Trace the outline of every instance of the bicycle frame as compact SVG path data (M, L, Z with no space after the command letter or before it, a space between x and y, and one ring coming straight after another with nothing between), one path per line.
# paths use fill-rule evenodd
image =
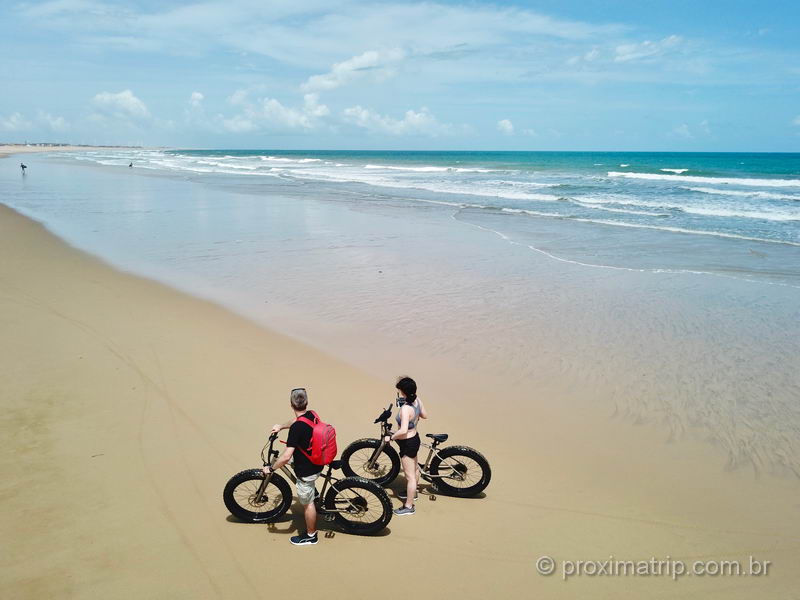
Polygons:
M342 479L333 476L332 472L333 470L332 465L328 465L327 470L324 476L324 481L322 491L316 496L314 501L318 508L319 512L326 514L349 512L361 512L362 509L349 499L341 498L347 502L349 506L343 509L327 509L322 502L329 485L338 491L334 484ZM277 438L277 434L271 434L267 445L262 448L261 456L264 467L269 466L271 467L280 455L278 450L273 449L274 443ZM257 503L262 501L264 493L274 471L271 470L270 474L265 477L256 494L254 501ZM281 467L280 471L293 483L296 484L297 476L288 464Z
M429 470L431 461L434 456L439 457L439 451L437 448L440 442L435 440L432 444L425 443L420 437L420 446L430 449L424 464L418 465L422 474L431 479L452 479L463 481L464 475L452 466L440 461L440 468L447 467L451 472L443 474L439 473L434 475ZM380 444L371 455L367 465L369 469L374 468L377 459L389 443L385 441L385 437L391 434L391 424L388 423L388 418L392 414L388 408L378 420L381 424ZM387 417L386 412L390 412ZM418 431L416 435L420 435Z

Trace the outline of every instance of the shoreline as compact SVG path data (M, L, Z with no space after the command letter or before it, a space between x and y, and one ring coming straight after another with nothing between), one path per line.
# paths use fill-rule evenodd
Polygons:
M2 405L7 416L2 430L12 445L2 463L3 536L15 541L15 555L5 559L0 589L8 596L66 595L72 597L164 595L198 598L253 592L268 584L274 592L294 589L288 577L276 582L265 565L285 572L296 559L286 538L300 523L296 505L289 521L269 527L231 523L219 497L226 478L253 464L266 428L286 416L282 398L290 387L307 385L313 406L336 424L341 448L355 438L374 435L371 421L391 389L393 372L377 378L285 336L268 331L216 305L118 270L54 237L43 226L0 205L0 249L6 257L0 276L9 284L0 295L4 347ZM419 586L436 586L444 598L477 598L493 591L513 594L524 588L553 597L574 597L575 593L631 599L675 589L670 579L584 578L566 582L537 575L532 565L538 555L580 559L712 556L744 559L749 554L777 565L769 579L744 579L734 592L722 577L681 580L682 591L702 597L724 587L731 598L796 589L800 577L788 569L798 559L795 481L752 480L747 472L722 473L696 442L664 445L651 428L598 419L591 410L540 402L519 406L512 421L498 406L474 420L488 390L453 387L459 405L434 400L435 420L429 429L450 431L452 442L472 445L489 457L495 476L483 499L424 501L414 519L393 519L388 536L364 539L337 533L304 558L310 569L329 580L338 597L350 596L351 571L341 565L362 565L361 586L385 583L385 562L395 555L413 555L438 569L419 573ZM524 399L559 392L556 387L533 390L501 390ZM443 590L446 581L461 583Z
M124 269L218 303L242 315L324 351L330 347L352 363L382 374L400 358L411 370L447 384L436 390L447 397L455 380L459 389L481 388L490 395L514 385L528 391L546 381L566 383L553 397L583 396L583 404L597 404L630 421L660 423L671 441L690 436L709 439L708 454L717 458L721 447L732 467L798 474L800 448L792 440L800 418L791 394L798 381L786 358L797 350L791 334L796 328L791 287L775 285L763 296L749 279L696 272L602 268L550 255L539 242L550 238L583 239L586 247L647 243L651 251L661 248L683 254L744 257L757 269L794 264L794 254L769 250L771 264L745 243L717 245L706 237L675 249L675 233L631 240L630 232L525 218L518 220L457 207L417 204L384 207L382 202L349 203L347 186L243 186L212 175L192 177L151 169L133 170L51 158L39 162L48 164L47 178L28 181L49 188L53 201L28 204L23 187L18 204L26 214L42 217L62 237ZM160 198L170 196L170 209L181 215L187 227L171 231ZM497 292L515 282L525 282L504 299L517 310L492 305L501 299ZM82 187L81 213L70 214L72 192ZM424 284L410 291L397 284L398 273ZM327 226L313 235L305 230L308 215ZM281 230L294 233L280 242L268 240ZM184 257L174 249L188 243L193 250ZM212 228L204 223L211 210L218 219ZM771 402L742 402L743 398L772 398ZM357 320L351 308L356 297L361 310ZM119 195L119 203L106 204L107 194ZM138 244L147 238L164 240L164 244ZM60 205L68 210L63 217L52 210ZM364 240L358 226L372 232Z

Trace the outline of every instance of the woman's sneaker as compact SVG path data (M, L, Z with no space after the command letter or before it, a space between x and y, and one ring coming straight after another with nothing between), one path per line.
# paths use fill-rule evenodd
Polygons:
M292 536L289 541L294 545L303 545L318 544L318 536L316 531L314 535L303 534L305 535Z
M415 514L415 507L409 508L404 506L393 510L393 514L397 516L402 516L411 515Z

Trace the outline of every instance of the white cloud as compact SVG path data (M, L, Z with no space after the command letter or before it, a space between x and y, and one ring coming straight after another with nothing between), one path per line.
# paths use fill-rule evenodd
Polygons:
M587 61L590 62L596 60L600 55L600 50L596 47L586 53L583 58Z
M388 68L389 64L402 60L407 54L401 49L395 48L388 50L370 50L342 62L333 64L330 71L324 74L311 76L302 86L302 90L314 92L335 89L361 78L368 77L375 81L380 81L384 80L392 75L392 70Z
M667 96L654 97L650 90L684 81L706 90L723 79L785 78L794 65L788 58L758 72L753 65L767 66L768 48L762 53L737 52L736 42L671 35L670 29L650 29L604 24L602 15L589 15L584 22L552 18L528 9L490 1L455 3L442 0L398 0L394 3L347 0L332 4L323 0L190 0L186 2L122 2L111 0L19 0L7 11L18 15L13 27L58 41L65 47L87 52L111 48L106 60L129 64L147 59L136 53L157 51L165 57L155 68L152 79L164 82L157 95L136 85L148 105L126 90L141 106L123 106L122 98L95 98L95 112L110 121L112 115L157 129L158 121L149 112L181 122L182 113L206 109L203 117L184 125L205 125L212 131L288 130L302 132L349 123L346 134L358 129L403 136L423 122L438 136L449 132L432 114L457 125L473 117L484 106L496 106L495 117L483 126L501 138L497 115L507 116L513 136L535 135L522 108L534 93L541 111L596 110L581 93L596 84L599 97L612 97L603 110L615 111L617 117L645 109L658 110L671 101ZM190 95L176 81L165 81L176 63L169 55L188 57L197 64L214 64L203 85L209 97ZM687 120L686 133L704 139L708 129L695 119ZM700 78L689 70L693 60L705 60L709 76ZM632 81L648 83L649 87L620 95L621 84ZM651 127L650 134L664 135L684 118ZM120 96L127 83L102 85L107 96ZM545 85L552 79L576 84L557 93ZM320 94L311 105L287 89ZM538 118L536 128L543 140L551 135ZM20 106L38 128L34 110ZM368 85L391 77L390 85ZM571 125L555 120L567 132L572 133ZM782 119L800 125L789 113ZM229 88L220 77L237 82ZM742 69L725 68L741 62ZM617 87L600 88L606 82Z
M567 60L567 64L574 65L582 62L586 62L588 63L596 61L600 57L601 53L599 48L595 47L581 55L573 56Z
M84 12L94 16L101 16L105 13L109 12L110 7L101 1L91 0L51 0L34 4L28 3L21 5L22 12L30 18L46 18L59 16L65 14L80 12Z
M534 137L538 135L536 131L531 128L527 128L522 130L523 135Z
M357 105L344 110L342 114L343 118L346 122L373 133L380 133L398 136L407 135L418 135L434 137L445 134L451 133L453 129L451 125L440 123L436 118L425 106L418 111L408 110L402 119L396 119L382 115L372 110Z
M148 119L150 114L144 102L135 96L131 90L125 90L117 93L107 92L98 93L93 99L93 104L97 111L96 116L127 121L134 121Z
M531 10L481 3L420 2L416 0L403 0L393 3L341 0L334 4L324 0L269 0L197 0L181 3L128 3L97 0L52 0L35 3L27 2L17 4L17 13L27 19L27 25L68 33L71 38L106 51L111 48L127 51L206 55L220 48L257 54L315 71L330 65L330 57L354 57L339 64L344 72L353 71L349 62L363 56L365 49L412 49L420 53L441 51L466 44L473 50L480 47L498 48L505 43L535 49L545 40L584 40L618 33L627 29L619 25L598 24L555 18ZM306 91L320 91L338 83L340 74L333 69L310 83ZM374 50L380 54L397 50Z
M0 116L0 130L11 131L36 130L47 129L53 132L62 132L67 131L70 127L69 123L61 116L55 116L48 112L38 109L36 118L32 120L17 112L5 117Z
M37 116L37 121L43 124L53 131L56 132L62 132L67 131L70 127L69 123L61 116L54 116L47 112L39 110Z
M247 100L248 94L247 90L239 89L234 92L228 99L228 102L233 105L241 105L245 104Z
M699 123L699 126L701 130L704 134L708 135L712 134L709 122L706 118Z
M205 97L201 92L195 91L191 93L188 102L188 106L184 112L184 120L189 124L196 126L207 126L208 124L205 111L203 104Z
M664 54L676 48L682 44L683 40L680 36L674 34L655 42L648 40L640 43L626 44L618 45L615 50L614 62L626 62L647 59L651 59Z
M514 135L514 126L512 122L508 119L503 119L497 122L497 129L505 135Z
M680 137L686 139L690 139L694 137L691 132L687 124L681 124L670 131L675 136Z
M319 95L315 93L310 93L305 95L304 96L304 110L309 117L318 118L325 117L331 113L327 106L319 103Z
M191 93L190 99L190 103L191 107L196 108L200 108L204 99L204 95L200 92L195 91Z
M18 131L30 129L32 127L32 123L28 120L19 112L15 112L7 117L0 116L0 130L9 131Z
M793 119L792 124L796 126L800 126L800 114Z
M330 113L327 106L319 103L319 94L311 93L305 95L303 105L299 107L286 106L276 99L272 98L263 98L255 103L249 103L246 99L246 93L237 95L235 104L244 106L244 113L228 118L222 118L223 127L232 132L249 132L263 129L276 130L303 130L307 131L318 128Z
M217 118L219 118L224 128L228 131L235 133L246 133L256 131L259 127L250 119L241 115L236 115L230 118L225 118L221 115Z

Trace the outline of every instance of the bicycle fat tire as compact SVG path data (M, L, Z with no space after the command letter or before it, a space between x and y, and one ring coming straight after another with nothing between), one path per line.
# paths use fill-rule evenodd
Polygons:
M491 469L488 461L480 452L465 446L449 446L440 450L437 456L432 459L429 469L431 480L440 494L460 497L468 497L477 495L487 487L491 480ZM452 464L458 469L466 469L464 473L471 473L471 478L475 483L465 487L452 486L447 478L438 476L441 469L444 474L451 471L441 463ZM476 474L469 467L470 462L474 462L480 472ZM459 457L464 457L465 461L459 461Z
M291 488L287 481L277 473L273 473L264 494L267 499L256 505L254 496L264 479L264 475L261 469L248 469L233 476L227 483L223 492L223 498L225 505L233 516L242 521L254 523L259 522L271 522L287 512L292 502L292 493Z
M393 515L391 501L383 488L373 481L357 477L347 477L334 483L327 493L324 502L325 509L334 513L334 520L345 532L360 535L372 535L381 531L388 525ZM374 518L363 522L356 512L351 514L347 512L332 512L339 510L348 510L353 504L357 508L361 507L369 509Z
M385 445L377 460L382 462L380 467L372 471L366 469L366 462L371 453L380 446L380 440L372 438L364 438L355 441L346 447L341 456L343 473L349 477L357 477L372 481L386 487L396 479L400 472L401 467L400 458L396 450L389 445ZM386 463L388 458L388 466Z

